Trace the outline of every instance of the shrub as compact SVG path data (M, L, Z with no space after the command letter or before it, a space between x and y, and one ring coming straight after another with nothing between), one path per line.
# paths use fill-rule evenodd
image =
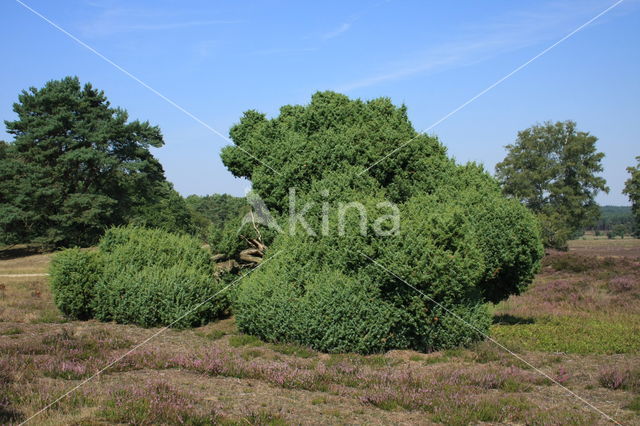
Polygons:
M395 274L405 279L419 291L440 302L456 303L480 298L479 282L482 277L485 259L478 243L479 238L466 208L455 202L439 199L433 196L416 196L402 206L400 231L397 236L384 238L380 241L381 250L379 262ZM385 290L393 293L402 292L412 296L416 291L385 271L380 271L384 274L376 278L385 285Z
M118 273L114 273L109 281L102 281L97 287L95 303L96 317L102 320L111 320L121 323L129 323L149 327L165 325L180 328L203 325L223 313L226 306L220 300L226 300L224 296L215 297L222 287L214 284L214 277L181 262L169 267L149 266L139 269L128 264Z
M640 391L640 369L618 368L609 367L600 372L598 379L601 386L607 388L615 390L618 389L623 389L636 392Z
M229 304L227 294L219 294L224 288L225 282L214 277L210 253L204 249L196 238L186 235L177 235L161 230L131 226L112 228L106 232L100 242L98 252L82 251L78 249L67 250L56 255L51 267L52 290L56 304L65 315L74 319L88 319L94 317L101 320L136 324L148 327L166 325L181 327L201 325L227 311Z
M149 266L164 268L170 267L178 263L183 262L198 270L208 274L213 272L213 266L210 260L210 253L203 249L200 242L192 236L181 234L175 234L159 229L148 229L132 226L118 227L109 229L100 241L99 247L109 263L116 264L121 267L130 266L136 268L143 268Z
M305 280L304 288L299 287L300 282L289 279L283 279L278 272L286 273L286 260L276 258L279 267L268 268L265 274L260 274L260 270L245 284L236 302L236 321L241 331L259 336L263 340L271 342L294 342L327 352L354 352L368 353L381 351L391 347L407 347L408 343L405 337L391 333L401 324L401 311L388 304L378 302L353 280L334 271L321 274L309 274L314 281Z
M354 100L332 92L315 93L308 106L283 106L278 117L270 119L255 111L248 111L230 133L234 145L223 148L222 160L233 174L251 179L254 190L278 213L288 212L292 187L296 187L301 208L308 200L315 203L304 215L316 235L277 235L271 247L273 259L239 286L235 312L239 327L266 340L294 342L327 351L374 352L392 348L429 350L471 343L489 328L485 301L497 302L526 288L538 268L542 252L539 227L534 216L515 201L505 199L496 180L475 164L460 166L446 155L446 149L437 139L416 133L408 119L405 107L394 107L388 99ZM338 235L340 219L333 212L326 223L322 218L323 205L359 201L371 216L385 200L396 202L401 213L400 233L379 238L374 232L376 221L360 221L357 213L347 215L344 235ZM397 149L401 141L412 140L411 149ZM247 158L246 151L265 160L259 163ZM279 171L275 176L265 163ZM389 271L371 262L369 256ZM367 235L360 235L361 224ZM230 243L227 251L237 250ZM387 231L394 227L384 224Z
M313 274L313 282L307 280L304 290L296 287L297 281L278 279L278 275L264 274L256 270L256 277L245 283L235 305L236 320L241 331L259 336L263 340L271 342L293 342L326 352L355 352L366 354L381 352L386 350L411 348L427 351L450 348L471 343L483 337L469 327L468 322L485 334L488 329L490 319L484 306L454 305L446 311L416 295L408 308L399 306L381 297L375 289L335 271ZM280 268L269 268L271 272Z
M478 287L486 300L496 303L507 298L512 294L519 294L530 284L540 265L540 260L544 253L541 239L539 223L531 212L515 200L505 199L497 181L485 171L483 167L474 163L459 166L451 161L435 163L435 159L429 158L430 166L413 175L414 179L408 194L413 197L431 194L443 203L460 206L471 225L483 262L484 270Z
M395 348L412 348L426 351L471 343L488 330L489 316L477 285L482 275L483 260L471 222L462 206L440 200L432 196L414 197L402 207L400 235L386 238L375 238L371 221L366 223L368 233L361 236L358 215L347 215L344 236L336 232L338 214L330 214L329 227L334 231L324 236L282 234L276 238L270 252L275 254L266 267L258 269L240 285L234 311L239 329L271 342L295 342L321 351L373 353ZM380 199L360 192L361 188L349 188L353 183L348 176L332 174L314 187L337 188L341 181L346 187L330 194L339 194L336 199L358 199L372 212ZM373 264L363 253L374 258L399 276L408 278L409 285ZM317 206L307 217L310 226L317 229L320 219ZM310 199L319 196L320 192L306 195Z
M572 230L566 223L566 218L557 212L541 212L537 214L542 232L542 239L545 247L563 251L568 251L568 242L571 238L572 234Z
M163 325L182 327L200 325L222 314L229 306L225 295L215 296L224 286L214 278L210 254L203 249L196 238L186 235L176 235L160 230L131 227L122 227L108 230L99 245L103 252L105 266L101 281L97 284L94 305L95 317L101 320L111 320L122 323L132 323L148 327Z
M271 119L254 110L247 111L240 120L229 132L234 144L222 149L221 158L226 167L236 176L250 179L254 190L259 193L269 207L281 212L287 212L289 188L294 187L306 192L314 182L320 180L326 173L343 170L347 166L352 166L360 172L396 148L401 141L413 140L410 149L399 150L387 158L381 167L370 168L365 176L371 176L384 187L390 187L394 201L401 201L416 193L413 185L416 181L433 182L432 187L437 186L438 177L434 170L444 170L453 162L446 157L446 148L435 138L416 132L409 121L406 106L395 107L387 97L366 101L350 99L344 95L329 91L314 93L308 106L286 105L281 108L279 116ZM257 162L247 155L247 151L263 161ZM279 172L274 174L271 167Z
M540 267L540 261L544 253L544 249L541 241L538 223L534 215L515 200L506 200L495 195L486 197L481 201L471 207L470 215L474 218L476 233L485 264L483 277L479 286L485 299L496 304L512 295L522 293L533 280Z
M544 254L539 225L534 214L517 201L504 198L496 181L479 166L472 163L456 168L455 178L438 190L438 194L444 192L463 205L473 224L478 245L483 257L485 270L479 286L486 300L496 303L507 298L512 294L520 294L532 281L540 266L540 260Z
M92 303L96 284L100 279L103 269L103 264L100 253L73 248L57 253L53 259L50 270L51 278L51 286L55 304L65 316L71 319L85 320L93 317Z
M271 244L276 234L275 230L262 225L261 223L252 223L243 216L239 216L228 220L222 227L215 225L210 225L207 230L207 240L211 248L212 253L224 255L225 258L233 258L243 250L250 247L248 240L257 240L267 245Z

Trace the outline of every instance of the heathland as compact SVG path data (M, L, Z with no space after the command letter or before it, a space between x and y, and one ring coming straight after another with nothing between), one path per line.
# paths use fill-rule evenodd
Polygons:
M51 256L14 248L0 253L0 423L23 422L52 402L56 402L34 420L39 424L169 423L206 424L214 422L225 424L369 423L462 424L479 422L531 424L604 424L609 422L594 407L622 424L640 424L640 239L584 239L572 241L568 252L548 252L533 283L525 292L492 306L491 338L510 351L489 340L464 348L428 353L404 350L366 356L354 354L325 354L302 346L266 343L237 331L233 317L193 329L163 331L143 345L137 345L163 329L100 322L65 320L53 303L47 273ZM125 354L120 360L57 402L58 398Z

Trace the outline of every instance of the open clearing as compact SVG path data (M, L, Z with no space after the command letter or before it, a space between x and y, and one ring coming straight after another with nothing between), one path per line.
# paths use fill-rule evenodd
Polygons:
M529 424L607 424L603 416L513 356L488 341L469 348L424 354L411 351L394 351L380 355L325 354L294 345L268 344L237 332L232 318L189 331L167 330L32 420L35 424L176 423L199 424L354 424L508 423ZM573 240L570 253L551 253L545 258L543 268L528 291L494 306L493 337L539 369L622 424L640 424L640 240ZM13 274L46 274L51 255L14 255L4 252L0 264L0 424L23 421L158 330L89 321L66 322L53 305L46 276L5 276Z

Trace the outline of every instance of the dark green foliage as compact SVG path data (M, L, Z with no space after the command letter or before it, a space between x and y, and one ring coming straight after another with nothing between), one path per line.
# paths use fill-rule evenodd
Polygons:
M236 322L242 331L256 335L265 341L276 342L296 342L322 351L372 353L392 349L410 348L427 351L470 343L482 338L468 323L484 334L488 331L490 317L483 305L447 305L447 311L413 292L404 283L396 281L394 288L400 295L394 295L390 290L391 286L388 282L385 289L390 297L383 295L380 286L372 284L364 272L351 278L333 268L316 269L313 262L306 263L304 268L296 266L297 258L292 259L289 252L280 252L271 261L270 268L262 268L249 276L241 286L235 305ZM462 318L464 322L452 315L451 311Z
M65 316L71 319L85 320L94 317L92 308L96 285L101 278L103 269L103 264L100 253L75 248L66 250L55 255L50 268L51 280L51 286L55 304Z
M206 229L209 225L213 225L221 229L228 222L240 216L248 211L248 205L244 197L236 197L226 194L213 194L204 196L192 195L186 197L185 202L195 221L201 229Z
M320 350L332 352L355 351L365 353L377 352L394 348L412 348L426 351L469 343L481 337L477 331L462 322L446 310L454 311L483 333L487 333L489 320L478 286L483 270L483 258L467 210L461 205L426 195L412 198L402 208L400 235L381 239L373 234L375 220L363 222L368 235L360 235L360 216L353 211L345 217L344 236L338 233L340 217L338 210L331 209L327 235L321 235L320 205L312 209L307 217L310 226L318 235L314 236L298 231L294 236L287 233L278 236L270 250L277 255L268 260L269 264L247 277L240 287L235 310L237 324L244 332L259 335L263 340L296 342ZM379 185L345 172L331 174L313 184L313 190L305 196L305 201L323 200L337 204L343 201L357 199L372 212L383 198ZM408 280L409 285L373 264L367 257L371 257L399 276ZM330 190L325 197L322 190Z
M271 342L295 342L328 352L349 352L354 351L364 353L378 352L392 347L408 347L407 336L393 336L395 330L400 328L403 320L402 311L389 304L378 300L360 283L334 271L306 275L297 279L293 278L285 260L273 260L277 264L265 269L264 273L257 272L243 287L236 303L236 321L242 330Z
M226 259L234 258L240 252L247 247L246 237L255 237L256 233L252 227L248 225L243 226L241 216L228 222L221 228L211 225L209 226L206 239L209 243L213 253L223 255Z
M168 325L178 328L204 325L224 312L224 296L214 297L223 287L215 285L213 277L183 261L177 260L176 264L164 267L159 265L140 267L130 264L122 266L111 264L107 267L105 278L97 287L95 303L96 318L103 320L110 320L122 323L136 324L145 327Z
M520 132L515 143L507 146L508 154L504 161L496 165L496 173L505 193L524 203L528 207L538 214L545 232L544 236L545 246L566 250L566 240L575 233L595 223L599 215L599 208L595 201L595 197L599 191L609 192L604 179L596 175L603 171L601 163L604 154L595 150L597 138L586 132L577 131L575 122L567 121L554 123L547 122L542 125L536 125Z
M243 249L246 247L246 243L242 238L239 232L241 225L241 218L237 218L227 223L221 228L214 225L209 225L207 229L206 241L209 243L212 253L223 255L226 258L232 258Z
M106 261L123 268L128 265L139 268L150 266L157 266L164 269L183 262L206 274L212 273L213 269L210 259L210 253L201 247L201 243L191 236L174 234L158 229L148 229L132 226L117 227L107 230L99 245L100 250L105 256Z
M228 225L232 222L238 222L242 216L250 210L249 205L244 197L236 197L226 194L214 194L205 196L191 195L184 199L191 217L195 232L202 240L212 245L218 244L220 236L226 233L225 228L230 229ZM215 253L221 252L216 249Z
M399 235L383 239L379 243L382 250L378 257L380 263L399 276L409 281L413 287L430 298L448 304L479 299L480 289L478 285L482 277L485 259L478 243L478 236L466 208L448 200L442 201L433 196L425 195L413 197L402 207L402 217ZM385 293L412 297L416 290L401 283L387 273L379 277L385 287Z
M542 239L545 247L551 248L563 251L568 251L568 242L577 231L573 231L570 227L567 226L565 218L562 213L551 211L546 212L537 213L537 217L540 224Z
M249 276L241 286L235 305L236 320L241 330L258 336L265 341L276 342L295 342L323 351L372 353L396 348L412 348L426 351L466 344L481 338L475 331L441 308L397 280L393 288L397 294L391 291L392 284L388 280L384 287L372 282L367 273L379 273L374 268L367 270L367 266L356 257L353 262L361 263L364 269L350 277L342 272L339 267L318 267L318 262L310 260L301 265L299 257L289 251L280 251L270 262L270 268L262 268ZM460 305L447 306L482 332L487 333L490 318L483 306ZM325 248L323 255L330 255L328 248L319 244L311 247L315 249Z
M23 242L25 234L25 230L23 224L24 220L28 223L32 221L35 215L34 211L26 211L14 202L15 195L24 192L28 190L26 181L16 178L23 173L22 168L30 165L21 166L14 153L13 146L0 140L0 244L15 244Z
M635 218L635 234L640 236L640 156L635 158L639 165L628 167L627 172L631 175L625 183L625 187L623 193L627 195L632 204L632 211Z
M482 293L486 300L496 303L514 294L519 294L526 289L539 269L539 262L543 255L544 251L540 236L539 223L531 212L514 200L506 200L496 195L484 197L481 201L477 198L477 194L472 194L469 198L475 198L476 202L469 207L469 213L474 220L479 247L483 254L485 268L480 287Z
M483 256L484 270L483 277L479 286L485 299L496 303L507 298L512 294L520 294L532 280L539 267L539 261L545 253L540 240L539 223L534 215L517 201L504 198L496 181L480 166L471 163L457 168L455 178L449 179L449 183L439 189L438 193L442 193L463 205L473 224L478 245Z
M268 120L265 115L252 110L246 112L238 124L231 129L230 134L234 144L223 149L221 155L223 162L234 175L250 179L254 190L264 199L268 207L284 213L288 208L289 188L295 187L301 193L309 189L313 181L332 171L343 170L348 164L360 173L404 142L413 139L410 148L399 150L384 160L384 164L369 169L366 174L374 178L381 186L390 188L389 195L396 201L401 201L412 195L418 178L421 188L435 187L440 176L434 171L445 167L451 161L445 157L446 150L436 139L417 133L408 119L406 108L394 106L388 98L380 98L368 101L350 100L347 96L331 92L319 92L314 94L308 106L283 106L278 117ZM246 151L260 159L262 163L247 155Z
M103 276L96 288L94 308L96 318L124 323L132 323L144 326L170 325L174 327L183 327L201 325L223 313L228 303L225 295L213 296L223 288L222 283L214 278L210 255L196 238L185 235L172 234L158 229L147 229L130 226L110 229L106 232L99 245L104 257L105 265Z
M277 230L259 223L252 222L250 216L238 216L229 220L221 227L210 225L208 229L207 239L213 253L223 255L227 258L232 258L241 251L249 247L248 240L255 239L263 242L264 244L269 245L277 235Z
M600 218L594 226L585 228L597 232L608 231L612 230L615 225L623 225L625 228L627 233L631 234L635 224L635 218L631 206L600 206Z
M235 175L251 178L254 190L280 215L283 233L276 236L269 249L265 265L245 279L238 289L234 312L240 329L269 341L295 342L325 351L354 351L369 353L395 348L409 348L427 351L472 343L488 331L490 319L484 302L502 300L523 290L534 276L543 253L536 217L517 201L505 199L497 182L476 164L460 166L446 156L446 149L435 139L416 133L407 118L405 108L395 108L387 98L364 102L329 92L315 94L308 106L284 106L279 116L271 120L252 110L230 132L235 145L224 149L221 158ZM284 221L293 200L299 212L309 202L304 218L306 226ZM362 219L356 207L341 215L339 208L357 201L368 214ZM282 173L275 174L242 152L240 146ZM393 153L381 163L367 168L413 137L411 146ZM397 204L400 227L395 229L389 199Z
M172 184L168 182L164 182L157 186L154 196L148 203L140 205L132 214L129 224L152 228L157 228L176 233L180 232L192 234L196 233L196 227L192 216L183 197L174 189Z
M627 228L623 225L622 224L618 224L613 227L612 231L615 236L619 236L622 238L624 238L626 231L627 233Z
M130 226L109 229L101 240L99 252L88 252L77 249L67 250L57 255L52 266L52 287L56 303L63 313L73 318L86 319L93 317L105 321L137 324L146 327L168 325L175 327L199 326L217 317L227 310L228 300L225 294L218 294L224 287L223 282L215 278L209 252L203 249L199 240L187 235L172 234L159 229L149 229Z
M129 122L126 110L111 107L104 93L87 84L82 87L78 78L68 78L49 82L41 89L32 88L21 93L13 108L18 117L16 121L6 121L7 132L15 137L11 144L0 144L0 242L7 244L31 242L50 246L89 245L95 243L106 227L128 222L137 209L157 200L158 186L165 182L163 169L148 148L163 146L163 140L159 128L140 121Z

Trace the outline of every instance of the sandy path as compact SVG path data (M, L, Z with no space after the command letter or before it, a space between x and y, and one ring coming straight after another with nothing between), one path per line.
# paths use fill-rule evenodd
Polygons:
M36 277L47 276L50 274L46 273L27 273L25 274L0 274L0 277Z

